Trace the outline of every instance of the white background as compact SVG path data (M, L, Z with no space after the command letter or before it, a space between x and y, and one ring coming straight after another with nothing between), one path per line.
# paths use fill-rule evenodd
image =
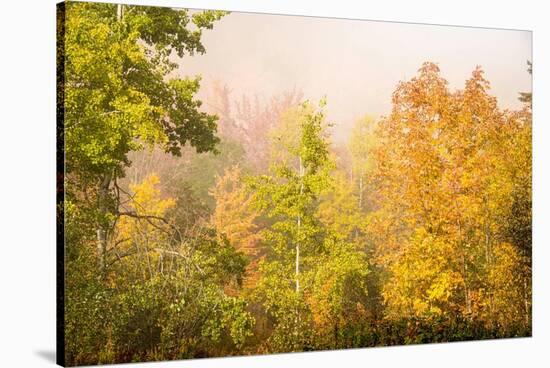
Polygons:
M54 365L55 349L55 0L10 0L0 6L0 216L0 367L45 367ZM549 14L544 1L464 0L459 1L401 0L368 1L250 0L135 0L128 3L322 16L522 29L533 30L534 92L534 247L534 315L533 338L417 346L380 348L328 352L154 363L139 365L145 367L241 367L245 366L266 367L400 366L415 367L550 367L550 315L549 288L545 282L550 282L549 165L545 159L549 157L550 121L550 90Z

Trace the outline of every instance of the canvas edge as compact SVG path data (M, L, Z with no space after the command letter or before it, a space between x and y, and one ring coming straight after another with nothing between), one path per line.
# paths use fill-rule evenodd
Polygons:
M64 60L65 54L65 17L66 11L64 2L56 3L56 365L65 366L65 264L64 260L65 256L65 246L64 190L65 154L64 143L64 102L65 64Z

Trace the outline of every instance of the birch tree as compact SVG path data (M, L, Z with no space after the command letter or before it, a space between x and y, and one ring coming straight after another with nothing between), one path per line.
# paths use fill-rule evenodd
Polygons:
M272 165L271 174L250 178L249 183L250 189L255 192L256 205L268 218L271 224L262 234L263 241L271 250L265 262L260 265L261 276L258 288L266 306L277 322L277 327L272 337L278 349L283 351L300 349L305 342L307 333L306 326L308 318L303 296L308 286L306 281L308 273L315 265L315 256L322 251L324 242L324 230L315 215L319 194L330 185L329 171L332 166L329 160L328 142L322 101L317 111L309 103L305 103L297 110L288 112L283 118L280 126L285 127L274 132L274 147L277 159Z

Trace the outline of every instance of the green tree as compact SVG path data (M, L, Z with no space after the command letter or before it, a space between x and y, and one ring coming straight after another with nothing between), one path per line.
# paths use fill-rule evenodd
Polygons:
M172 78L178 66L173 60L173 54L181 58L184 54L205 53L201 40L202 30L212 28L214 22L222 16L222 12L207 11L190 15L188 11L168 8L67 2L65 14L63 73L64 79L61 88L64 94L65 149L68 198L81 199L79 193L86 192L87 203L96 214L99 267L104 274L108 232L117 214L116 196L113 189L117 179L123 176L125 167L129 165L128 152L159 144L168 152L179 154L183 145L190 144L199 152L214 150L216 143L216 117L199 111L201 102L193 98L199 87L199 78Z
M215 188L217 177L223 176L225 171L233 166L243 162L245 158L245 151L242 145L237 142L227 138L220 142L217 148L218 153L210 152L199 154L192 154L188 163L184 168L180 170L181 175L185 178L198 197L202 200L213 210L215 206L215 199L210 192ZM243 165L245 167L246 161Z
M290 120L282 120L282 125L294 124L293 129L287 131L294 133L291 137L277 136L274 143L280 148L278 159L272 166L272 176L267 175L251 178L249 187L256 192L256 204L272 222L271 226L262 233L263 240L271 250L267 260L260 266L261 278L259 286L266 307L277 321L277 326L272 338L280 350L302 350L305 339L307 318L303 311L306 307L303 299L304 283L307 278L307 273L313 266L315 256L323 247L324 230L315 215L319 194L330 185L329 171L332 166L329 160L328 143L325 132L326 126L323 110L314 111L309 103L304 103L298 111L292 111ZM326 104L322 100L321 108Z

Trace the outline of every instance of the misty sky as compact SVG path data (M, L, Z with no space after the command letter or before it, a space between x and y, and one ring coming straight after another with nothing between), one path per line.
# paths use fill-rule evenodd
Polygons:
M497 97L501 108L519 108L518 91L531 91L531 78L526 69L526 61L531 59L531 33L526 31L484 29L306 17L240 13L231 13L215 24L214 30L205 32L203 38L206 54L187 57L181 61L183 73L187 75L201 74L205 83L217 79L231 88L233 97L239 98L242 93L267 98L296 87L304 92L305 97L314 101L326 94L328 102L327 114L330 121L336 123L335 132L336 141L346 139L349 129L355 120L366 114L377 116L388 114L391 107L391 94L399 81L412 78L424 60L438 63L443 77L449 81L451 89L462 88L476 65L482 66L492 87L491 93Z

